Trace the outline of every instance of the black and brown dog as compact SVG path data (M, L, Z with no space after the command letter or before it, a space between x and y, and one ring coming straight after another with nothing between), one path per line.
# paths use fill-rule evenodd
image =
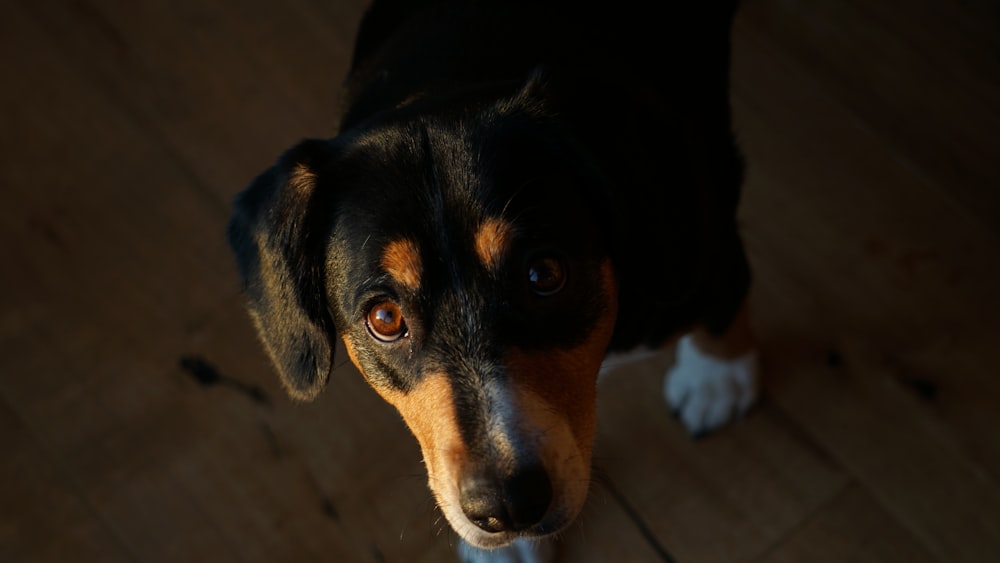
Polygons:
M527 1L397 1L374 2L362 22L346 87L340 132L333 140L307 140L291 149L237 198L229 232L254 322L290 393L299 398L313 398L328 381L337 339L342 337L352 361L379 394L397 408L421 445L432 491L449 522L467 543L492 552L464 549L469 559L537 560L542 556L526 542L560 532L575 518L587 497L595 422L596 380L608 353L661 348L677 341L677 359L663 386L667 401L692 433L707 432L744 412L756 396L756 363L744 304L750 276L735 218L743 166L731 129L728 86L729 36L735 1L600 4Z

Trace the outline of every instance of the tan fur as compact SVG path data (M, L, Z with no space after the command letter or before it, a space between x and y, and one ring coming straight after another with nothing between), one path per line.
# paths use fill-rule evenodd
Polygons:
M427 470L430 487L438 504L444 511L453 513L458 510L458 485L462 471L466 464L467 450L462 440L457 422L451 387L446 376L434 374L424 377L416 387L405 393L386 388L376 388L377 392L388 402L396 408L419 443Z
M573 349L546 350L539 352L528 352L516 349L510 351L508 355L508 366L514 385L538 396L555 412L563 413L569 426L573 431L579 451L589 457L596 428L596 378L603 360L614 329L617 311L616 282L610 262L602 266L604 290L608 297L605 313L598 321L592 333L583 344Z
M354 342L348 335L342 333L342 339L345 345L345 348L351 361L363 376L365 372L359 360Z
M422 272L422 263L418 245L411 240L401 239L389 243L383 251L381 265L394 280L406 288L415 291L419 289Z
M288 183L294 193L310 193L316 182L316 174L304 164L298 162L294 167L289 177Z
M413 389L406 393L388 390L379 390L381 395L391 404L395 406L420 443L430 470L434 472L445 464L459 463L464 458L465 452L455 415L451 386L446 375L428 375Z
M508 252L513 239L514 231L511 224L499 218L488 218L483 222L475 236L475 248L478 256L483 265L489 270L494 271L498 268L502 260Z
M457 424L451 387L446 376L434 374L424 377L416 387L405 393L385 386L373 385L374 390L398 411L418 441L427 467L430 487L442 509L457 505L457 486L460 473L465 464L466 450ZM345 334L344 341L348 356L360 372L365 373L358 357L357 349L351 338Z

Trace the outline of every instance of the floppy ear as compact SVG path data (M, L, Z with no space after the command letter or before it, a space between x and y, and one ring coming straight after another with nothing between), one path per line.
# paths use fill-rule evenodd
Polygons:
M328 185L325 190L319 185L329 183L320 177L333 160L335 151L331 141L306 140L285 153L274 166L259 176L235 200L227 236L236 257L247 305L258 331L290 394L298 399L310 399L316 396L328 380L332 366L336 334L325 293L325 250L333 216L333 199Z

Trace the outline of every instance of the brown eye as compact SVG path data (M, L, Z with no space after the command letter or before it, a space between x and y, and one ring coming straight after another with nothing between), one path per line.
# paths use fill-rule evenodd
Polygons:
M562 261L552 256L541 256L531 260L528 265L528 281L531 291L537 295L543 297L551 296L560 291L566 283L566 270Z
M398 305L390 301L383 301L371 308L366 317L366 325L369 332L376 339L386 343L393 342L404 336L407 328L401 311Z

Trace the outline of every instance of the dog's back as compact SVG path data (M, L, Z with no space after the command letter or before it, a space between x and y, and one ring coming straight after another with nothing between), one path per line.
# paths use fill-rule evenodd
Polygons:
M731 0L674 3L666 5L644 2L617 2L612 9L599 3L556 0L465 1L443 0L380 0L371 5L359 29L343 104L349 110L342 124L343 130L379 111L395 107L417 93L522 81L539 66L598 90L610 88L626 93L639 87L650 95L692 106L703 105L718 118L718 104L728 105L729 28L738 2ZM588 92L576 90L573 94L588 100Z

